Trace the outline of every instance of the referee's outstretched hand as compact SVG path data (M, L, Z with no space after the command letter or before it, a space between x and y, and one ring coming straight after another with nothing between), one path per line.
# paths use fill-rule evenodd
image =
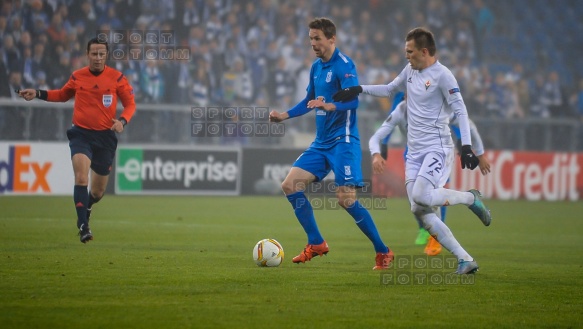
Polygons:
M349 101L358 96L363 90L361 86L351 86L353 87L344 88L344 89L337 92L332 96L334 102L344 102Z
M34 99L37 94L37 91L34 89L16 89L15 92L21 97L27 101Z
M463 145L462 147L460 156L461 164L462 169L468 168L468 169L472 170L476 168L479 164L479 160L477 156L474 154L470 145Z

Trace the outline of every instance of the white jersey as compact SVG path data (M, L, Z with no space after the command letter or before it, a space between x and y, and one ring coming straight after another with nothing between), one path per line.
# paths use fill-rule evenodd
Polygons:
M459 122L461 137L463 145L471 145L471 139L467 112L457 81L449 69L436 60L434 64L422 70L414 70L408 64L393 81L386 85L362 85L363 93L375 96L391 96L394 92L407 90L407 115L408 131L407 135L408 155L416 157L434 151L443 152L444 147L450 149L454 147L450 130L448 126L451 113L454 112Z
M377 130L369 140L369 148L372 155L381 153L380 146L380 142L390 134L398 126L403 134L407 134L407 120L406 105L406 101L401 101L389 115L382 125Z
M470 132L472 143L472 147L474 152L476 156L482 156L485 152L483 142L480 135L476 125L471 119L468 119L470 127ZM459 121L454 112L450 118L450 127L459 127Z
M369 140L369 148L372 155L381 153L380 146L380 142L390 135L397 126L403 134L408 134L407 123L407 108L406 101L401 101L395 108L386 119ZM470 133L472 141L472 147L477 156L484 154L484 148L482 140L477 128L473 121L469 118L470 129ZM449 123L450 127L459 127L459 121L456 115L452 112Z

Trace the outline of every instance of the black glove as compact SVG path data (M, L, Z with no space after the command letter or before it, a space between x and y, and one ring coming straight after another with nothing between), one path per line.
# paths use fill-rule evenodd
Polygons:
M339 91L335 93L332 97L334 102L344 102L349 101L358 96L358 94L362 93L363 90L361 86L352 86L354 87L349 87Z
M475 154L474 154L470 145L463 145L461 149L461 152L460 157L462 169L465 169L466 167L471 170L475 169L479 164L479 160Z

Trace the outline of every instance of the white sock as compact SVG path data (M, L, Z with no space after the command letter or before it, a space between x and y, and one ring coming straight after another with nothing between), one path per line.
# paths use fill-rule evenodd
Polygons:
M423 181L430 185L430 187L421 185L422 187L434 189L429 181L423 178L406 184L406 188L408 194L412 212L422 220L425 229L445 248L456 256L458 260L472 261L473 259L463 248L455 238L449 228L439 218L437 214L438 208L437 207L433 208L417 204L412 200L413 190L417 188L417 183ZM473 194L468 192L472 199L473 204Z
M474 259L463 248L455 238L452 233L450 229L443 223L435 213L431 212L421 216L423 220L425 227L434 238L445 248L456 256L458 260L471 261Z

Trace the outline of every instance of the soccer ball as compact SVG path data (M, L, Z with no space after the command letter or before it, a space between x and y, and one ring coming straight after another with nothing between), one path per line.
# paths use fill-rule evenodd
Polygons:
M273 239L265 239L258 241L253 250L253 258L258 266L263 267L275 267L279 266L282 262L284 257L284 251L280 243Z

